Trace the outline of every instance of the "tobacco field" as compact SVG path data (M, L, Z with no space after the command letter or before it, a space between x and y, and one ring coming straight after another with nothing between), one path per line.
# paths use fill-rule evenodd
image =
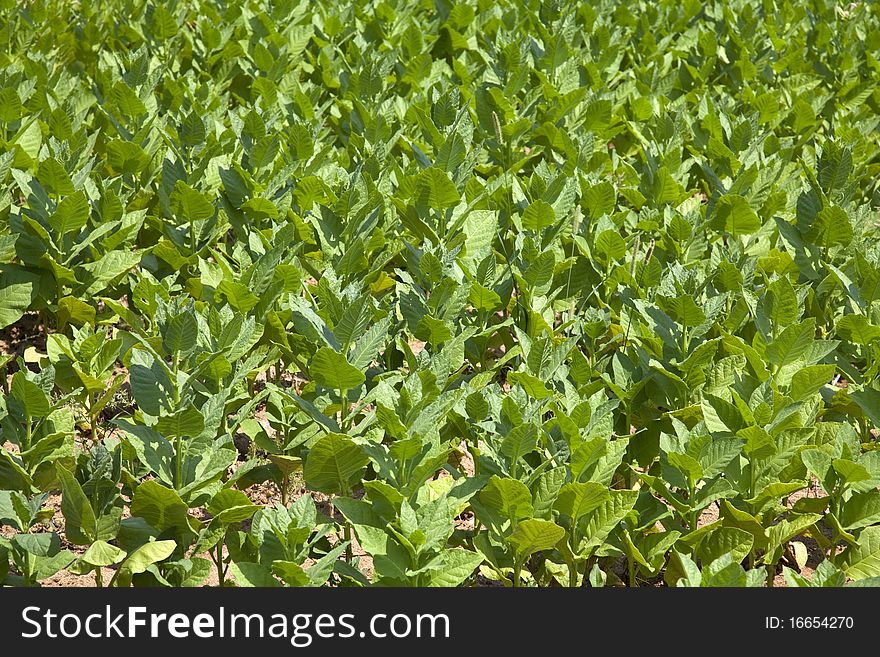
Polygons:
M155 1L0 0L0 582L7 586L823 587L880 583L880 4L821 0L592 2L519 0Z

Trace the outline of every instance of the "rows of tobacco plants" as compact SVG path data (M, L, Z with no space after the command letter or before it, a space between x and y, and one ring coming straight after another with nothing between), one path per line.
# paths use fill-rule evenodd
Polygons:
M6 585L193 586L835 586L880 583L880 147L880 4L818 0L504 1L104 0L0 0L0 540L0 582Z

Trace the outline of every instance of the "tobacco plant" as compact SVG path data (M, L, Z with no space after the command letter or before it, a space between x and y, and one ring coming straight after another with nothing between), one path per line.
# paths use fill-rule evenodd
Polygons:
M99 586L842 586L880 583L880 163L878 159L880 8L876 3L663 0L652 3L351 0L335 3L251 0L240 2L0 0L0 584L32 586L74 576Z

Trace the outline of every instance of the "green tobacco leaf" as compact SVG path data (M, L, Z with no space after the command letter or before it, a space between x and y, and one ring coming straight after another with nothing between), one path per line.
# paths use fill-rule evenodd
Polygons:
M671 586L682 587L697 587L701 586L702 580L702 575L695 561L685 554L673 549L670 558L664 577L664 581Z
M753 544L755 548L765 550L768 542L765 528L758 519L754 516L733 506L729 500L724 500L720 507L723 526L728 527L734 527L749 533L752 537Z
M431 208L444 209L457 205L460 199L459 193L446 173L437 167L429 167L420 173L416 183L419 201Z
M527 486L518 480L493 476L485 487L479 494L479 501L488 511L502 521L507 520L513 521L533 515L532 495ZM492 519L486 518L487 523Z
M538 551L552 549L565 535L565 530L554 522L536 519L527 519L518 523L507 540L513 547L518 558L526 557Z
M863 464L847 459L834 459L832 462L832 467L844 484L851 486L858 483L872 480L873 478L869 470Z
M552 226L556 223L556 216L553 207L544 201L538 200L528 206L523 213L522 218L522 224L524 229L539 233L545 228Z
M521 385L528 395L533 398L539 400L545 399L552 396L554 393L547 388L541 379L525 372L512 372L507 375L508 381L513 384L517 384Z
M37 385L26 378L24 372L18 372L12 377L11 390L12 396L20 403L25 414L32 418L41 418L48 415L50 407L48 398L43 390Z
M93 262L87 262L77 268L77 275L80 280L86 281L83 287L78 288L78 292L88 298L101 292L113 281L120 278L130 270L140 264L142 256L140 252L112 251Z
M561 487L554 506L556 510L576 521L586 514L591 512L611 501L611 494L605 486L592 482L579 483L571 482Z
M56 472L62 486L62 496L61 509L65 519L65 533L68 540L74 544L83 545L89 545L98 538L98 525L95 513L90 502L76 478L62 466L56 464Z
M880 392L871 388L865 388L865 389L851 393L850 396L862 410L869 419L873 422L874 426L880 427Z
M156 424L156 430L166 437L195 437L200 435L205 427L205 423L203 415L191 404L170 415L165 415L161 416Z
M67 296L59 300L58 307L58 317L59 323L63 325L72 324L76 326L82 326L86 324L94 325L96 317L96 311L94 307L74 297Z
M473 282L470 287L469 300L477 311L491 312L501 307L501 299L496 292L477 283Z
M81 230L86 224L89 216L89 204L84 192L77 192L64 198L59 204L57 209L49 219L49 225L57 235L61 236Z
M452 332L446 322L429 315L425 315L419 321L414 332L417 337L426 341L434 345L440 345L449 340L452 336Z
M222 280L217 287L217 290L229 303L234 309L240 312L245 313L249 312L259 304L260 298L254 294L245 286L238 282L227 280Z
M256 505L241 491L230 489L222 489L209 502L207 509L213 516L212 522L225 525L241 522L252 517L260 507Z
M18 321L30 306L36 295L36 290L39 280L37 276L21 271L0 269L0 328L4 328Z
M16 143L26 155L33 160L37 159L43 142L41 129L38 121L34 120L28 122L27 126L24 130L20 132L16 140Z
M154 480L144 482L135 490L131 505L131 512L133 516L143 519L152 527L161 532L168 530L174 530L184 546L191 536L192 532L189 522L188 507L174 490L167 488Z
M204 586L205 581L211 574L213 563L208 559L198 557L194 557L184 561L184 564L187 560L191 565L181 581L180 586L186 588L191 588Z
M44 533L32 534L27 533L14 535L11 540L14 545L21 548L30 555L37 557L50 557L58 554L61 543L58 534L54 532L42 532Z
M69 176L59 161L54 158L48 158L41 162L38 169L37 178L41 184L54 194L61 196L65 196L74 194L75 190L72 182Z
M0 91L0 122L9 123L16 121L22 116L22 105L20 96L14 88L8 87L3 87Z
M814 365L803 368L794 374L791 381L790 395L796 402L805 399L818 391L823 386L830 383L836 369L834 365Z
M133 575L145 572L149 567L166 559L174 552L178 545L172 540L164 540L160 541L149 542L133 551L119 567L116 574L113 578L113 584L117 586L129 586Z
M743 425L743 418L736 406L721 398L710 394L704 394L701 403L701 407L706 427L710 432L717 433L729 432L736 433Z
M355 480L362 472L369 460L363 448L345 435L334 433L330 433L318 440L309 451L304 468L304 477L307 483L312 489L330 494L337 493L348 493Z
M686 454L672 452L667 455L668 463L682 473L691 485L693 485L702 480L704 475L702 467L699 461Z
M857 545L850 546L844 551L838 564L844 571L847 577L856 580L861 580L880 576L880 526L872 526L864 529L859 535Z
M515 473L519 459L536 449L538 438L538 430L536 426L532 424L524 424L513 428L504 439L501 444L500 449L501 453L508 457L513 472Z
M836 245L847 245L853 240L853 230L848 215L841 207L831 206L820 210L816 219L803 238L822 248L827 249Z
M249 588L253 587L268 588L281 587L280 583L272 575L272 571L262 564L240 561L230 563L229 568L232 577L239 586Z
M165 346L168 352L185 354L191 351L194 347L198 338L198 325L194 314L189 312L185 312L171 318L167 325L164 340Z
M845 503L840 513L840 523L846 530L853 530L880 523L880 491L874 490L863 493L854 493Z
M880 338L880 326L872 325L864 315L844 315L838 321L836 327L837 334L843 339L854 342L861 345L867 345Z
M294 562L288 561L277 560L272 563L272 571L274 575L280 578L283 582L289 586L293 586L300 587L309 585L311 581L309 574L304 570L302 566ZM257 585L253 578L253 570L249 577L249 582L255 585ZM268 586L274 586L270 583L267 583Z
M781 277L769 285L763 300L763 311L773 326L778 327L787 327L797 319L799 313L797 297L794 288L787 277Z
M279 454L267 454L267 458L284 473L288 475L298 471L302 471L303 467L303 463L301 458Z
M333 332L336 338L342 346L342 351L346 351L352 343L363 335L369 324L372 317L372 306L368 297L364 296L346 309L339 321L334 328Z
M483 556L478 553L459 548L446 549L441 553L442 567L432 573L427 585L433 587L457 587L470 577L483 560Z
M343 390L355 388L365 382L365 376L361 371L350 364L343 355L328 347L321 347L312 359L309 371L313 379L320 385L330 389Z
M596 237L595 246L596 251L601 254L606 262L618 261L622 260L626 252L626 243L617 231L609 230L604 230Z
M175 185L171 198L171 203L174 213L184 220L191 221L204 221L211 218L214 215L215 209L209 198L205 195L198 192L191 187L187 185L182 181L178 180Z
M704 568L716 560L724 556L729 556L732 561L738 563L745 559L753 547L753 535L748 531L730 526L724 526L713 530L700 542L698 552Z
M119 563L124 559L126 555L125 551L102 540L99 540L90 545L89 547L80 559L89 566L98 567L102 567L111 566Z
M153 416L159 416L164 406L170 406L169 400L173 398L173 385L166 371L152 354L142 349L132 349L130 376L132 393L136 402L143 412Z
M596 509L583 516L581 521L583 541L581 545L577 547L583 552L588 552L601 546L610 534L632 510L638 498L638 491L616 491L610 491L611 498Z
M761 226L761 221L757 214L750 206L746 198L736 194L727 194L717 199L713 210L711 224L713 228L730 234L734 237L753 233L759 230Z
M766 353L770 364L780 367L796 362L807 351L814 339L815 321L807 321L802 323L790 324L781 332L777 338L767 345Z
M692 296L688 295L683 295L676 297L660 297L660 306L678 323L684 326L691 327L699 326L706 321L706 317L703 311L695 302Z

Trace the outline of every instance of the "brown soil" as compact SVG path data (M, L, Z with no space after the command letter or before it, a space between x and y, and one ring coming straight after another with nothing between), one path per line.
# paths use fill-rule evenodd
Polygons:
M82 575L75 575L64 569L47 579L41 580L41 585L45 587L72 588L93 588L97 586L96 580L94 574ZM106 568L102 568L103 585L106 586L111 580L115 573L114 569Z
M5 328L0 331L0 355L13 355L13 359L8 365L8 373L14 373L18 368L14 358L23 357L26 349L33 346L38 352L45 353L48 333L41 321L39 313L31 311L26 313L15 323Z
M700 528L712 524L718 520L720 511L717 503L713 502L712 504L702 511L697 523L697 527Z
M461 441L457 449L450 454L450 464L458 469L462 470L466 476L473 477L475 473L475 465L473 456L468 449L465 441Z

